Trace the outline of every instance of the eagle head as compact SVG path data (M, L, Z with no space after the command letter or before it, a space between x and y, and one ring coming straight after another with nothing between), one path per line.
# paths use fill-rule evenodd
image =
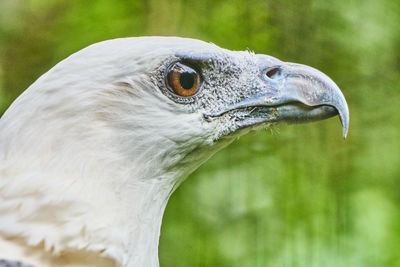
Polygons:
M73 254L84 251L99 257L113 260L119 266L158 266L157 249L163 211L170 195L184 178L219 149L231 142L234 138L251 130L268 127L277 123L299 123L319 120L339 115L345 137L348 129L349 113L345 99L336 84L319 70L303 65L285 62L273 57L244 51L230 51L200 40L170 37L140 37L110 40L92 45L72 55L58 64L32 84L10 107L0 120L0 235L6 238L21 237L24 241L22 245L33 249L30 255L36 255L56 261L60 252ZM44 243L43 250L37 247ZM94 266L102 266L98 261Z

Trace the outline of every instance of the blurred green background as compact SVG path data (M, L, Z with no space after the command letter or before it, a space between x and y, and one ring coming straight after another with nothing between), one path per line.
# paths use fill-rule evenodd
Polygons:
M234 50L250 50L275 56L283 60L311 65L328 74L341 88L348 101L351 117L350 132L347 140L343 141L338 118L306 125L288 126L284 125L244 136L216 155L188 178L172 197L165 213L160 244L160 266L360 266L400 266L400 5L398 0L351 0L322 1L318 0L278 1L271 0L233 1L209 0L152 0L148 1L108 0L0 0L0 115L4 112L13 100L42 74L68 55L92 43L117 37L149 35L174 35L198 38Z

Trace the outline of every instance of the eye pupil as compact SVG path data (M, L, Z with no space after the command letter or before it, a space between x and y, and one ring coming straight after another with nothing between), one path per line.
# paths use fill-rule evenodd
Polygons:
M195 79L195 73L185 72L180 74L180 83L182 87L183 88L187 90L192 89L194 85Z

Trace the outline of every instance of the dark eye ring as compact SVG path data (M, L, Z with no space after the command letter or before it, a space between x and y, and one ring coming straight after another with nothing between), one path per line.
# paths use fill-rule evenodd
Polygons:
M201 77L198 71L191 67L179 62L174 62L168 69L166 77L166 83L169 90L174 93L180 96L187 97L195 95L199 91L201 84Z

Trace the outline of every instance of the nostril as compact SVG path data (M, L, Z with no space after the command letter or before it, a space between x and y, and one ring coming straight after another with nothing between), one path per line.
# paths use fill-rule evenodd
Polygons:
M274 75L275 77L278 73L279 75L280 69L281 68L274 68L272 69L267 72L266 71L266 76L270 78L270 79L274 79Z

